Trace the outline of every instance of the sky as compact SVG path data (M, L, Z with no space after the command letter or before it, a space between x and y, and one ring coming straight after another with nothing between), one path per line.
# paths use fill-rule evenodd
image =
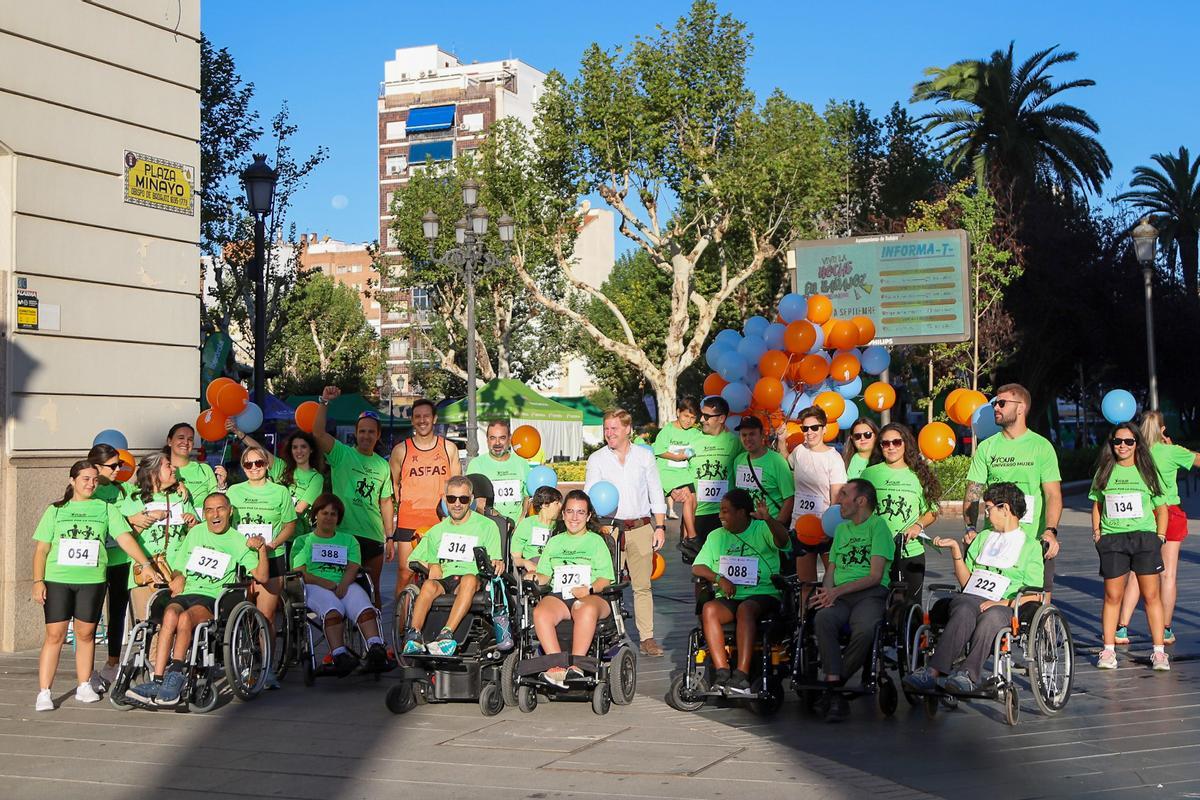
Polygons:
M1181 2L1153 7L1110 0L976 3L918 2L741 2L720 3L720 7L744 21L754 40L747 81L760 99L776 88L821 110L829 100L856 99L881 118L895 101L906 103L924 68L983 57L1015 40L1017 62L1053 44L1080 53L1076 63L1056 66L1051 74L1059 81L1091 77L1097 86L1068 91L1061 98L1088 111L1101 126L1100 139L1114 165L1106 195L1125 189L1135 166L1150 163L1150 155L1189 146L1193 157L1200 151L1200 109L1194 84L1196 46L1200 43L1200 4ZM594 41L607 48L653 32L657 24L671 25L691 4L677 0L648 3L475 2L437 3L313 0L203 0L202 29L215 46L229 48L244 79L255 84L256 105L265 123L285 100L299 129L294 152L306 153L323 144L331 153L295 201L291 217L299 229L351 242L377 239L376 101L385 63L397 48L436 43L465 62L517 58L546 72L553 68L573 77L584 49Z

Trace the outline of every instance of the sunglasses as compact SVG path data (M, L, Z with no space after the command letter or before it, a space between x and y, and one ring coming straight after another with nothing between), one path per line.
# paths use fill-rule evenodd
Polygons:
M1019 404L1023 401L1016 400L1004 399L997 398L992 401L992 404L996 407L1000 409L1004 409L1008 403Z
M1132 447L1137 443L1135 438L1114 437L1110 439L1110 443L1114 446L1123 445Z
M469 504L472 498L471 495L448 495L444 497L448 504Z
M242 467L245 469L255 469L267 467L267 461L259 459L257 460L250 460L242 462Z
M858 433L853 433L852 438L857 441L867 440L874 437L874 433L869 431L868 432Z
M823 430L826 426L817 424L819 425L802 425L800 429L804 432L814 432Z
M708 413L702 412L700 416L700 420L707 420L719 417L725 416L724 414L716 413Z
M117 460L117 462L101 464L100 466L111 470L119 470L121 466L121 462Z
M903 445L903 438L897 438L895 439L886 439L888 440L881 439L879 443L881 447L897 447Z

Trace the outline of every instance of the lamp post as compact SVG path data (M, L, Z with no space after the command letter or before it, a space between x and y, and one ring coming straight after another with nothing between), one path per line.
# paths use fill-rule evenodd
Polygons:
M1131 232L1137 259L1142 268L1144 284L1147 359L1149 375L1149 398L1151 410L1159 410L1153 321L1152 282L1156 243L1158 231L1150 222L1150 217L1146 216Z
M394 446L394 393L390 380L383 375L379 375L376 380L376 384L380 398L387 400L389 409L389 443L388 448L390 453Z
M254 399L260 408L266 409L265 385L266 321L265 252L265 219L271 212L278 173L267 164L263 154L255 154L253 163L240 174L245 190L249 208L254 218L254 251L253 274L255 286L254 333L255 346L254 359Z
M477 376L477 358L475 342L475 282L478 277L505 262L514 233L514 220L506 214L497 219L498 235L505 247L504 259L500 258L485 249L484 239L490 218L487 209L478 204L479 185L473 180L467 179L462 185L462 199L467 211L466 216L455 223L455 239L457 245L439 257L434 256L434 243L439 233L439 218L431 209L422 217L423 235L429 243L429 258L438 265L450 267L462 276L467 292L466 348L467 370L467 451L470 459L478 455L476 382Z

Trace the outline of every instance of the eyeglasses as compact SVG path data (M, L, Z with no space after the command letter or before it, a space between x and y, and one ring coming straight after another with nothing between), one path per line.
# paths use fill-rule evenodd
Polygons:
M726 416L725 414L717 413L710 413L702 412L699 418L703 421L719 417Z
M267 461L259 459L257 460L249 460L242 463L243 469L255 469L267 467Z
M1023 401L1009 399L997 398L991 402L996 408L1004 409L1008 403L1019 404L1023 402Z
M119 470L121 466L121 462L117 460L117 462L101 464L100 466L114 471Z
M880 439L879 443L881 447L898 447L903 445L903 438L897 438L895 439Z
M589 513L587 509L566 509L561 512L565 516L585 516Z
M448 495L444 497L448 504L469 504L472 498L472 495Z
M1002 503L1000 504L985 504L984 509L985 513L989 514L993 512L998 510L1007 504Z
M1132 447L1137 443L1135 438L1114 437L1110 439L1110 443L1114 446L1123 445Z
M866 432L858 433L852 433L852 438L857 441L861 441L870 439L874 437L874 433L870 431Z
M826 426L817 424L819 425L802 425L800 429L804 432L814 432L823 430Z

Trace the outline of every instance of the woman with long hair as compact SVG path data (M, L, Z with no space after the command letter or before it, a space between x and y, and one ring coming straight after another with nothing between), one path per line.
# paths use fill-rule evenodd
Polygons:
M821 516L836 500L839 490L847 481L846 469L841 455L824 441L828 420L824 410L816 405L799 411L798 418L802 427L803 441L788 454L786 442L781 436L777 441L780 452L786 455L794 476L794 491L792 519L790 525L794 529L799 518L805 515ZM833 540L827 537L818 545L807 545L796 539L792 546L795 553L795 567L797 578L807 582L815 582L817 578L816 560L819 555L827 569Z
M103 691L114 679L119 665L129 598L128 580L130 569L130 558L111 534L105 541L107 560L106 578L107 592L107 662L97 673L99 682L93 676L92 685L98 691ZM93 496L115 507L118 511L133 490L130 484L117 480L121 465L118 450L107 444L98 444L91 448L87 457L88 462L96 467L98 475L97 483ZM142 530L150 521L143 514L138 520L141 526L134 526L135 530Z
M543 486L536 491L531 499L532 514L519 522L511 538L510 553L514 566L531 571L535 570L545 544L560 526L560 519L563 501L563 494L554 487Z
M851 426L848 433L846 445L843 449L843 459L848 479L860 477L865 469L870 465L872 453L876 450L880 428L873 420L867 417L860 417Z
M1091 516L1094 541L1100 558L1100 574L1104 580L1104 597L1102 615L1103 649L1096 664L1099 669L1116 669L1115 638L1127 577L1131 571L1139 583L1153 643L1151 666L1156 671L1170 670L1169 660L1164 648L1163 612L1159 575L1163 570L1161 550L1168 524L1167 499L1163 493L1155 463L1137 425L1127 423L1114 427L1108 439L1108 446L1102 450L1089 495L1093 503Z
M904 541L900 557L892 562L892 580L907 584L906 597L911 600L920 597L926 569L925 545L921 538L939 514L942 487L929 465L921 455L915 438L910 428L898 423L889 423L880 429L871 465L862 473L862 477L875 487L878 500L876 513L884 519L893 535L903 535Z
M54 710L51 689L69 626L74 619L76 675L78 682L75 699L86 704L101 699L90 682L94 669L95 634L102 610L106 587L108 550L104 543L110 539L142 568L154 572L143 550L131 534L128 523L114 505L94 497L99 475L96 466L85 459L74 463L70 470L70 481L61 500L52 504L42 515L33 536L36 543L34 552L32 599L44 608L45 636L39 658L39 691L35 704L36 711Z
M151 560L165 562L183 540L191 526L198 524L199 519L172 462L172 456L165 451L142 457L135 474L134 489L121 505L120 513L131 521L144 514L149 524L137 533L138 543ZM147 603L157 587L142 577L136 564L131 570L127 583L135 619L144 619ZM161 577L169 579L169 574Z
M324 455L317 447L315 438L309 433L297 429L284 439L279 457L273 454L255 439L239 430L231 418L226 425L227 430L239 440L245 448L258 448L267 454L268 465L267 474L269 479L289 489L297 516L295 532L292 544L312 530L307 510L324 491L326 466Z
M218 466L215 470L205 462L192 460L192 454L195 442L195 431L191 423L181 422L170 427L166 441L166 449L170 457L170 463L175 469L178 480L186 487L188 499L194 508L202 508L204 500L208 495L227 485L227 474L224 466Z

